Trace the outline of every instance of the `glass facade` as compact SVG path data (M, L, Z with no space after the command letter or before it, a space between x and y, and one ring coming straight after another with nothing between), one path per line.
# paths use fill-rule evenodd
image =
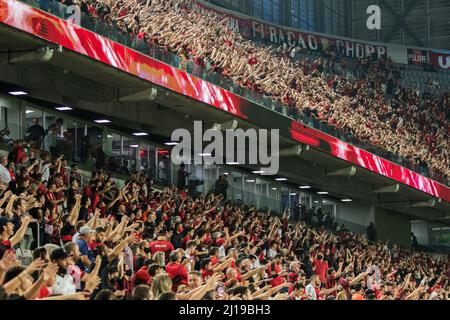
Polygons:
M350 36L350 31L347 25L350 14L347 9L351 0L258 0L247 0L238 2L231 0L211 0L212 3L226 8L235 11L250 15L260 20L266 21L275 24L287 26L305 31L309 31L322 32L335 35L346 36Z
M324 27L323 32L328 34L341 35L347 35L346 14L346 0L324 0L323 15Z
M0 150L9 151L9 141L20 139L30 142L29 128L34 125L40 125L44 131L44 136L40 143L35 145L36 151L43 150L57 156L63 153L68 163L79 163L86 172L99 168L111 173L122 179L134 171L144 171L156 180L163 183L176 184L178 166L174 165L170 159L170 150L153 145L149 141L145 141L133 136L112 130L107 127L69 116L63 112L28 103L13 97L0 95L0 129L1 133ZM242 171L234 166L214 165L194 165L186 162L186 170L192 173L187 182L196 181L198 185L194 191L207 193L215 190L215 183L220 175L224 175L228 183L227 198L237 202L254 204L259 208L269 208L276 212L280 212L288 208L294 208L301 203L311 210L314 205L314 200L319 199L316 195L310 195L275 181L269 177L265 177ZM335 205L330 203L332 212L335 212ZM6 135L6 129L11 131Z
M316 19L315 15L316 11L316 4L314 0L290 0L290 26L303 30L312 31L316 31Z
M282 24L282 0L252 0L252 15L257 18L266 21L271 22L275 24Z

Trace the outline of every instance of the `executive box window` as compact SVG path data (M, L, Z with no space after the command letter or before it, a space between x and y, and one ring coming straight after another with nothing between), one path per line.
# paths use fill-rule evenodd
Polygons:
M314 31L316 26L315 19L315 0L290 0L290 10L291 16L290 23L292 27L310 31Z
M276 24L282 24L281 17L281 10L282 0L252 0L252 13L254 17Z
M346 5L346 0L324 0L323 5L324 3L324 32L326 33L338 35L345 35L346 33L345 13Z
M218 4L222 6L230 9L233 10L241 11L241 0L222 0L220 1L213 1L214 4Z

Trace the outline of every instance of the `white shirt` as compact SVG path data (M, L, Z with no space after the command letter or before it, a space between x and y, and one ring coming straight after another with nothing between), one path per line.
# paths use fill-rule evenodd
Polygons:
M270 248L267 252L267 257L271 259L275 257L277 253L275 250L271 249Z
M79 233L77 232L72 238L72 242L77 244L79 239Z
M73 278L70 274L66 273L63 278L61 275L57 274L56 277L56 281L54 285L51 289L52 295L66 295L75 294L76 292L76 287L75 282Z
M219 247L219 258L223 258L226 257L226 251L224 246L223 245Z
M74 264L75 265L70 265L68 268L68 272L72 277L74 280L75 285L77 290L80 290L81 288L81 279L84 273L78 266Z
M313 285L311 284L310 284L305 287L305 289L306 293L312 301L313 300L317 300L317 296L316 291Z
M11 176L7 168L0 164L0 181L1 181L7 184L11 181Z
M252 269L256 269L260 267L261 265L258 259L256 259L254 263L252 265Z
M42 172L41 182L48 181L50 177L50 170L49 166L50 166L49 164L45 164L43 167Z

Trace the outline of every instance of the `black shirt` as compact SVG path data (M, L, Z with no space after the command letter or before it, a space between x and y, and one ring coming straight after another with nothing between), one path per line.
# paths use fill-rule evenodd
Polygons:
M183 244L183 240L180 234L176 232L174 232L170 240L173 245L175 249L182 248Z
M78 221L83 220L87 222L89 217L89 213L87 208L83 207L82 206L79 212L79 214Z
M30 126L27 130L28 135L29 133L29 138L33 141L39 141L43 136L45 132L43 127L40 125L38 124Z

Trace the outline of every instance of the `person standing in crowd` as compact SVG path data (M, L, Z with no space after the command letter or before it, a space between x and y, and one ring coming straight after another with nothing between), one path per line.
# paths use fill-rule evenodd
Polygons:
M376 241L376 230L373 222L371 222L369 226L368 225L366 233L367 235L367 239L372 243Z
M228 199L227 198L227 193L229 186L228 182L225 175L219 175L218 179L215 183L215 194L218 195L222 195L224 200Z
M8 160L7 156L1 156L0 161L0 182L1 182L7 185L9 184L11 180L11 176L9 171L7 167L8 165Z
M100 169L104 167L105 163L106 155L103 150L102 145L103 144L99 143L97 145L95 156L95 167L98 169Z
M185 171L185 164L183 163L181 163L177 174L177 186L179 190L184 190L186 187L186 178L190 176L192 174Z
M418 242L417 238L413 232L411 232L411 246L413 249L417 249L418 247Z
M41 147L41 143L43 138L45 134L45 130L44 129L39 123L39 119L37 118L33 118L32 120L32 124L27 130L27 137L31 143L32 147L40 149L39 148Z

